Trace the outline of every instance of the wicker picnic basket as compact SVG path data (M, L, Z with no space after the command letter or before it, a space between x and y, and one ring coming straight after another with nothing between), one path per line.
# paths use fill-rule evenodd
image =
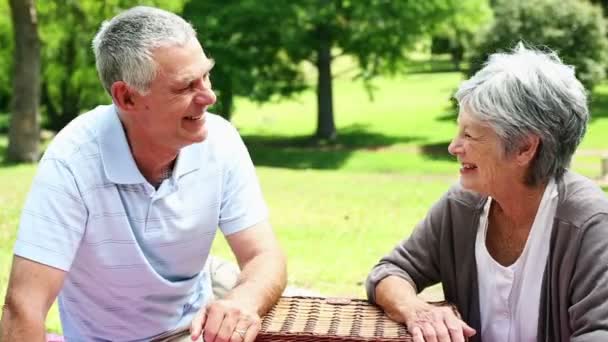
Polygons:
M282 297L269 313L262 318L261 329L255 342L279 341L284 342L346 342L369 341L385 342L400 341L409 342L413 340L406 327L389 319L379 308L362 299L307 297ZM174 342L181 342L190 341L187 328L182 331L163 338L156 339L153 341ZM433 305L449 305L444 302L437 302Z
M340 341L376 341L380 342L401 341L414 341L405 326L391 320L377 307L361 299L336 298L298 297L282 297L277 304L262 320L262 328L255 342L279 341L292 342L300 342L315 341L319 342ZM442 302L432 304L439 305L448 305Z

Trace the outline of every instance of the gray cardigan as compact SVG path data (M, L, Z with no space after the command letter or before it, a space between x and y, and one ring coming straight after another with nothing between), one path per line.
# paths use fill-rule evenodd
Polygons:
M608 198L596 184L586 178L571 172L567 172L558 182L558 204L553 224L549 254L543 278L538 327L539 342L573 341L608 341ZM431 208L427 215L415 228L411 235L397 246L373 268L367 279L366 287L369 300L374 304L375 288L380 280L390 275L396 275L410 282L418 292L431 285L442 282L446 300L456 305L465 321L479 332L470 341L481 341L479 334L481 328L475 252L475 239L481 213L487 198L454 186Z

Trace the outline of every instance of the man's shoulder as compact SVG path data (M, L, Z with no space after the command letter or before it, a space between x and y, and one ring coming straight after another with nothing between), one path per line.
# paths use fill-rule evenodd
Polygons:
M45 151L43 158L51 158L61 160L67 163L82 151L90 155L95 153L97 138L97 128L103 121L114 109L112 105L99 106L92 110L84 113L75 118L57 133ZM89 149L92 151L84 151Z
M228 132L238 133L236 129L232 123L219 115L207 112L205 115L205 120L208 125L210 134L213 134L217 132L218 133L226 134ZM216 134L219 136L221 134Z
M208 126L208 134L207 143L213 146L213 150L232 151L240 145L242 140L236 127L231 122L220 116L212 113L206 113L206 122Z

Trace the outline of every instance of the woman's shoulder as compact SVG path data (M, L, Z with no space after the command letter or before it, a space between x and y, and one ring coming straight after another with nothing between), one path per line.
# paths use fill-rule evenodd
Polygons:
M563 221L567 221L578 226L580 226L593 217L597 215L608 215L608 197L598 184L592 180L571 171L567 171L558 182L558 191L559 201L556 216Z
M442 200L469 207L473 209L481 209L487 200L487 196L466 189L461 186L459 182L457 182L450 187L443 197Z

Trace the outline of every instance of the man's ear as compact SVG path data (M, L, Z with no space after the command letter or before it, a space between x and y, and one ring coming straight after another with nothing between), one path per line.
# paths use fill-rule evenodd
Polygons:
M520 144L516 152L516 156L517 162L521 165L528 165L533 160L537 153L540 148L541 143L540 138L536 135L527 135Z
M115 81L111 87L111 91L112 97L116 106L123 111L126 112L132 111L135 107L134 97L137 96L136 90L132 89L128 84L123 81Z

